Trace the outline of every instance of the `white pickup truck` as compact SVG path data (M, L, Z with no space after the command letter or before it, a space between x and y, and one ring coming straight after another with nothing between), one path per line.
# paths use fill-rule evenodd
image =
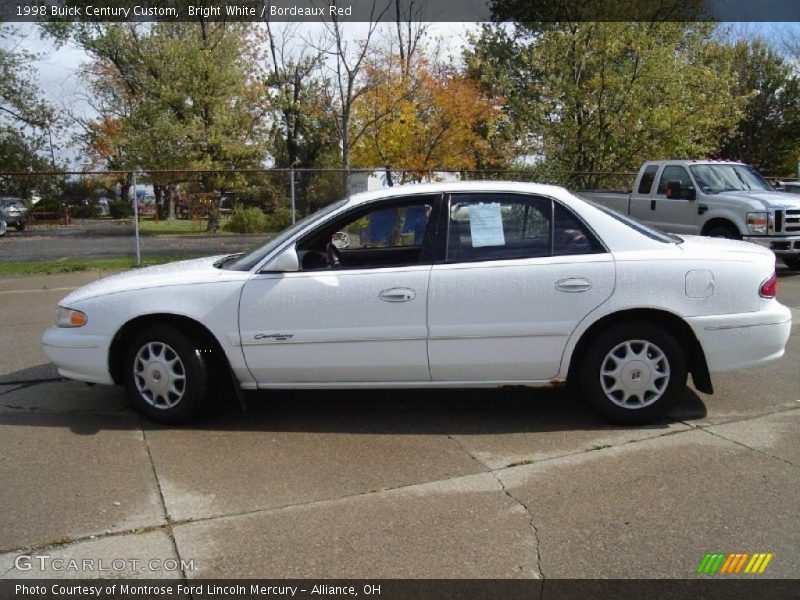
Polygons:
M592 190L576 192L580 196L666 232L738 239L759 244L773 250L791 269L800 270L800 195L775 191L754 169L744 163L704 160L669 160L647 162L640 168L632 192L597 191Z

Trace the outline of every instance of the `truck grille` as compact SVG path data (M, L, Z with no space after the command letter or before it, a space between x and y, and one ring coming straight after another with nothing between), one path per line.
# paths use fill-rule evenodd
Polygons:
M784 226L783 231L788 233L791 232L800 232L800 210L797 209L785 210Z

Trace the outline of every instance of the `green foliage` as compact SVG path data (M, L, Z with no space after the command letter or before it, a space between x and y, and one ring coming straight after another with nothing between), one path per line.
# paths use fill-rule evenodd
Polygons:
M722 135L720 153L723 157L747 162L766 174L785 176L793 173L800 155L800 81L791 63L761 40L741 41L733 46L733 67L736 77L733 94L747 99L742 117L731 132L727 131Z
M466 55L469 72L482 81L486 88L505 97L508 120L504 131L509 141L516 140L519 155L534 156L547 180L578 186L596 186L597 177L580 173L635 170L644 160L704 156L714 153L721 132L731 128L740 117L743 101L732 94L733 78L729 49L711 39L714 25L703 23L630 22L608 23L583 22L579 23L519 23L509 26L486 25Z
M74 218L86 218L90 219L97 218L100 213L99 207L95 204L77 204L70 206L70 215Z
M109 211L111 218L118 219L133 217L133 209L131 202L121 199L114 199L109 202Z
M273 213L267 216L268 227L267 231L272 232L279 232L289 227L292 223L290 210L285 208L278 208L273 211Z
M235 233L263 233L269 231L270 227L270 223L267 217L259 208L238 206L234 210L230 218L224 226L224 230Z

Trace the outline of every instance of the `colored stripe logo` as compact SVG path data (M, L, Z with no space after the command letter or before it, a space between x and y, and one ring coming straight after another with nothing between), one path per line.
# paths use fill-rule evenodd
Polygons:
M739 552L737 553L707 553L697 568L696 573L701 574L737 574L741 573L752 574L760 574L764 572L774 555L773 553L753 553Z

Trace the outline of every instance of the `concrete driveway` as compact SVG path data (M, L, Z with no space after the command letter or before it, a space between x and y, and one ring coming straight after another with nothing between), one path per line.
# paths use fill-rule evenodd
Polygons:
M56 570L51 562L23 571L13 566L21 552L59 558L128 561L99 575L116 577L411 578L691 578L706 552L767 552L775 554L762 578L798 578L800 572L800 336L795 326L786 358L765 370L716 377L717 393L711 397L689 390L665 421L648 427L619 428L606 425L575 399L560 391L470 391L278 392L249 395L246 415L235 405L223 405L199 425L170 429L142 421L129 407L122 390L59 380L40 352L39 337L53 319L53 306L69 290L98 276L86 273L2 280L0 295L0 570L2 577L87 577L93 573ZM781 299L800 309L800 275L781 273Z

